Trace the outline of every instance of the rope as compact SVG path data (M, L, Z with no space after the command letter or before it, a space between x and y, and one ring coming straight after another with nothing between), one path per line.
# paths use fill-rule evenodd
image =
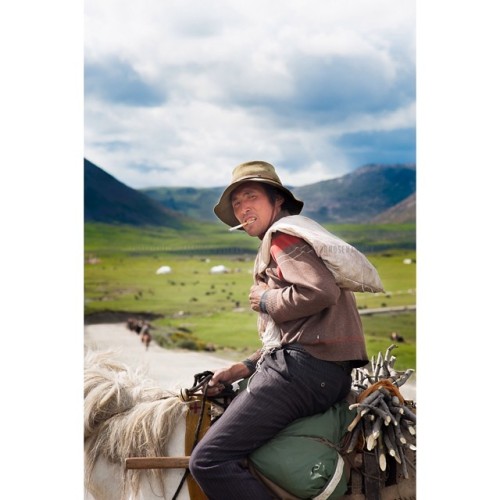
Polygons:
M405 401L404 397L401 394L397 386L396 386L387 379L383 379L368 388L359 395L357 399L358 402L362 402L366 397L376 390L382 387L387 389L388 391L397 396L401 403L404 403Z

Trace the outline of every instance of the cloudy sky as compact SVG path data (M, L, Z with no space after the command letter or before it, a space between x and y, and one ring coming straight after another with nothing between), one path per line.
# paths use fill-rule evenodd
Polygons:
M274 163L285 183L296 186L340 176L366 163L416 162L415 129L416 125L415 0L255 0L251 2L236 0L86 0L84 19L84 156L132 188L159 186L220 186L227 183L234 165L257 158Z

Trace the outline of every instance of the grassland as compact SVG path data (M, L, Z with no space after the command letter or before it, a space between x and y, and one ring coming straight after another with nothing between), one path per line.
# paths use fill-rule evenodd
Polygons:
M194 225L191 231L182 233L169 229L86 224L85 228L84 311L88 321L97 314L120 313L124 316L140 315L152 318L154 340L167 347L174 345L189 348L216 348L218 354L237 359L257 349L260 344L256 334L256 316L248 307L248 289L252 279L253 258L259 242L243 233L229 233L219 224L206 224ZM369 309L416 304L416 260L414 240L415 225L346 226L328 226L331 231L365 252L370 260L377 268L384 284L385 294L357 294L358 307L362 311ZM395 331L405 339L394 353L398 359L396 368L416 368L416 316L414 312L396 314L362 315L369 355L374 355L391 345L390 334ZM224 274L211 274L210 269L216 265L223 265L230 270ZM156 274L156 270L162 266L169 266L173 271L168 274Z

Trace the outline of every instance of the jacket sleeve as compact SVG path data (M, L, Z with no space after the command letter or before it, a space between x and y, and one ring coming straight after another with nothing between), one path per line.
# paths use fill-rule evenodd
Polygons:
M337 302L341 292L332 274L326 267L324 263L316 254L312 247L303 240L295 236L280 233L276 233L272 240L271 251L271 256L277 266L274 271L276 275L275 280L271 275L269 280L270 288L265 297L265 308L276 323L297 319L316 314Z

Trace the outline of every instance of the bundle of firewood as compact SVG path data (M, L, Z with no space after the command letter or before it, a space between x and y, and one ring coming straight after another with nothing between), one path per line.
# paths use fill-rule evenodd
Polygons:
M400 466L405 479L409 477L407 468L408 464L413 466L412 462L406 460L404 452L408 449L416 451L416 403L404 399L398 389L407 381L415 370L409 369L402 372L395 370L394 366L396 358L390 353L397 345L391 345L387 350L384 357L379 351L377 359L372 358L371 365L371 373L367 368L356 369L353 374L352 393L356 401L348 407L352 410L356 409L357 413L354 419L348 428L350 434L348 439L346 453L363 449L375 452L378 458L378 462L381 470L385 472L387 465L386 458L387 454L395 459Z

